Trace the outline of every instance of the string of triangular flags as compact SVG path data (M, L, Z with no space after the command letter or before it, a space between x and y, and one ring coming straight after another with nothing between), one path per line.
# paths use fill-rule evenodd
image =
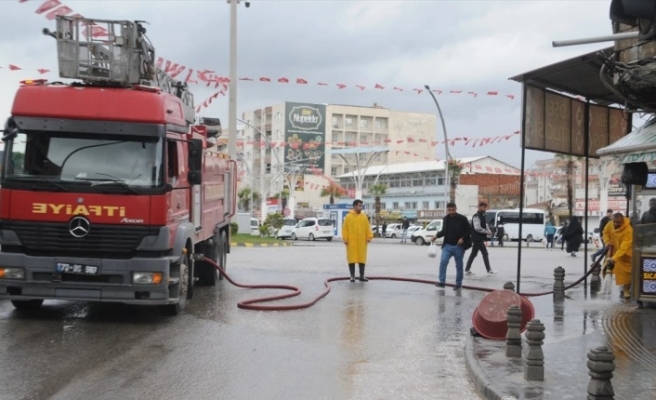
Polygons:
M208 87L213 86L216 90L221 86L225 92L227 85L230 81L227 77L216 75L214 70L190 68L183 64L173 62L158 56L156 63L157 67L162 69L173 78L187 83L204 84ZM361 91L368 89L375 90L387 90L399 93L403 92L420 94L425 91L423 85L417 88L406 88L393 85L377 83L367 85L359 84L334 83L330 84L324 81L313 82L304 78L294 78L283 77L273 78L266 76L254 77L240 77L239 81L252 82L288 84L293 83L300 85L308 85L312 84L318 86L333 87L339 90L351 88ZM82 17L82 15L74 12L72 8L64 4L59 0L45 0L36 8L35 13L43 16L48 20L52 21L59 15L68 15L74 17ZM504 94L496 90L476 91L460 89L452 90L432 89L433 92L439 95L446 94L471 96L475 98L482 96L498 96L513 100L517 97L513 94ZM109 36L107 30L100 26L92 26L90 30L81 32L86 37L101 38ZM24 69L16 64L10 64L6 67L11 71L16 71ZM50 68L37 68L37 72L44 74L51 72ZM208 100L201 103L199 107L210 105L212 101ZM28 0L19 0L19 3L28 3Z

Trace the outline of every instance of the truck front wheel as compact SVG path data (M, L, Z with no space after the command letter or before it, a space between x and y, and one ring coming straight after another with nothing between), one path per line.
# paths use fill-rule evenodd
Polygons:
M173 316L177 315L183 311L186 305L188 294L190 278L189 267L189 261L190 259L188 254L184 254L178 265L173 265L171 269L171 277L174 282L178 281L172 285L177 289L177 296L178 302L174 304L169 304L160 306L161 313L168 316Z
M43 300L39 299L37 300L11 300L12 303L15 308L19 310L35 310L39 308L40 308L43 303Z

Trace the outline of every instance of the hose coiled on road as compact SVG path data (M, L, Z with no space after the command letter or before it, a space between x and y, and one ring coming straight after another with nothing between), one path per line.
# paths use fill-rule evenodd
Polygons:
M242 284L234 281L216 261L203 256L199 259L218 269L223 276L233 285L240 288L257 289L279 289L291 291L292 292L279 295L250 299L238 302L238 308L243 309L265 311L282 311L303 309L311 307L328 294L331 289L330 283L338 281L350 280L350 277L337 277L326 279L324 282L325 289L317 296L311 300L303 303L284 305L262 305L257 303L262 303L267 302L295 297L301 294L301 289L295 286L289 285L259 284L252 285ZM436 281L420 279L400 277L376 276L366 276L370 280L384 280L419 283L435 285ZM576 286L589 276L600 263L600 260L591 265L589 269L580 279L569 285L565 286L566 291ZM473 290L487 292L492 292L499 289L488 288L466 285L462 285L463 289ZM527 297L534 297L554 294L553 290L549 291L533 293L517 293L522 296ZM455 285L446 283L446 286L452 287Z

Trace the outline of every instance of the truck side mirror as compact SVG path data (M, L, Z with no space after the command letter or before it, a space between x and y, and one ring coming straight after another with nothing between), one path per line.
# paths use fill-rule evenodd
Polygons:
M188 165L189 169L188 176L188 180L189 184L194 185L198 185L202 183L202 173L203 151L203 141L200 139L191 139L188 143Z

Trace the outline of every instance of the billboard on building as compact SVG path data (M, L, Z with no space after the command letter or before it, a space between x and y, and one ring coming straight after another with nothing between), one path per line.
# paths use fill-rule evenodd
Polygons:
M598 158L597 150L616 141L629 133L631 129L632 114L618 108L594 105L540 88L527 85L523 108L525 123L523 134L525 138L525 148L530 149L579 156L585 156L585 134L589 134L588 151L589 157Z
M285 143L284 160L285 166L302 165L304 168L303 174L316 173L325 174L325 164L326 106L321 104L301 103L285 102Z

